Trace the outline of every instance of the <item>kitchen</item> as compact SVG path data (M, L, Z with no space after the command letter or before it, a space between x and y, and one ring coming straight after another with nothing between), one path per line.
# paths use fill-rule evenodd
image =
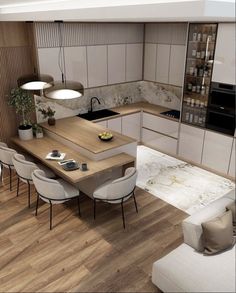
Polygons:
M187 243L184 222L220 200L230 202L225 196L235 191L235 19L232 1L156 1L128 0L126 4L111 4L109 0L98 3L60 0L60 5L52 0L32 1L0 2L0 76L0 153L1 173L0 194L1 225L0 291L95 292L178 292L180 287L167 287L158 274L162 271L161 262ZM36 191L20 181L20 175L14 170L5 168L1 151L7 145L31 160L40 163L55 173L54 181L65 182L73 186L78 205L72 201L52 206L51 201L43 203L36 180L40 173L33 173ZM198 254L195 249L189 255L187 249L168 262L166 272L172 278L183 276L182 284L185 292L201 291L214 292L213 286L231 292L225 284L232 284L231 279L219 286L222 273L217 271L217 280L211 281L210 273L227 267L227 272L222 275L231 278L233 270L230 262L211 265L217 255L209 256L205 272L194 257ZM9 105L10 91L33 81L37 81L46 75L49 79L46 86L36 91L26 89L27 93L33 94L33 111L29 112L35 134L39 131L39 136L29 140L21 140L18 135L19 117ZM126 196L128 200L115 205L108 201L102 202L96 195L103 197L108 196L103 184L131 176L125 170L137 170L136 187ZM66 86L77 86L75 97L71 97L68 92L57 97L53 89ZM189 279L200 276L203 282L194 281L187 287Z

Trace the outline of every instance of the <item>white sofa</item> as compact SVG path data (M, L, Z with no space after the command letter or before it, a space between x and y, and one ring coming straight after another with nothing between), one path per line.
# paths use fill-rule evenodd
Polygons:
M232 248L219 254L207 256L200 252L203 248L202 243L202 232L201 223L210 219L216 217L222 213L227 205L235 200L235 189L228 193L228 194L212 203L193 215L184 220L182 224L184 237L184 243L170 253L153 264L152 277L152 281L162 292L235 292L236 290L235 281L236 283L235 276L236 269L235 262L235 246Z

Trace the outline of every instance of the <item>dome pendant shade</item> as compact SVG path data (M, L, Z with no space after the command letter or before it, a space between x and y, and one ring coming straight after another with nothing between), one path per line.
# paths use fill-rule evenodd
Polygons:
M52 86L51 84L53 81L53 77L49 75L43 74L42 75L36 74L28 74L30 75L25 75L18 78L17 82L18 86L25 90L32 90L30 91L38 90L42 90L48 88Z
M52 86L48 88L45 88L44 94L46 98L63 100L78 98L82 96L84 92L84 88L82 84L78 82L70 81L65 81L63 82L52 82L51 84Z

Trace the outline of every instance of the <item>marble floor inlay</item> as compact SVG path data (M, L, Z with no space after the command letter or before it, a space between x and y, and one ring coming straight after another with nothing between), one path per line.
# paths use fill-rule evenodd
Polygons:
M137 165L138 173L137 186L149 192L155 196L184 211L190 215L215 200L223 196L231 190L235 188L235 184L230 180L180 160L144 146L138 146L137 155Z

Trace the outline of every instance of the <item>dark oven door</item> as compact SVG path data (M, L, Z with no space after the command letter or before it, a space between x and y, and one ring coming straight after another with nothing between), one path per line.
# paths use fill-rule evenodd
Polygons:
M217 109L224 110L224 109L229 110L234 110L235 108L235 86L233 85L218 83L212 82L211 87L211 92L209 96L209 101L208 105L209 107L213 107Z
M207 114L206 124L206 128L210 129L223 133L231 135L234 135L235 127L235 117L234 113L227 113L216 111L213 109L208 109Z

